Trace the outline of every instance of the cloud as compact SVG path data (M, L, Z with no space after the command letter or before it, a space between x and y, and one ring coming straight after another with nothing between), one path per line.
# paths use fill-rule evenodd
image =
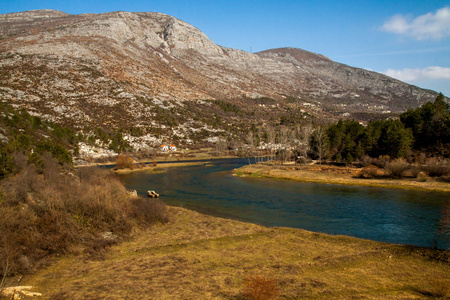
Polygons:
M442 52L446 52L450 51L450 47L434 47L434 48L412 49L393 51L382 52L376 53L367 53L351 54L336 56L332 58L339 58L356 57L360 57L381 56L390 56L397 55L412 54L433 53Z
M384 74L402 81L409 82L414 82L422 80L450 79L450 68L434 66L421 69L410 69L406 68L401 70L388 69Z
M445 7L438 10L434 13L428 13L414 18L410 16L399 15L395 15L385 22L381 28L382 30L402 35L410 36L418 40L431 39L442 39L450 36L450 7Z

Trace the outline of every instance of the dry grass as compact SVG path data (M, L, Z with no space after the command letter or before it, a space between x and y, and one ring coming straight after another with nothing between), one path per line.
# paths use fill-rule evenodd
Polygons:
M142 231L135 231L131 240L115 246L100 260L85 260L77 256L61 258L49 267L23 279L23 284L32 286L47 299L245 299L251 286L255 286L255 295L266 290L270 290L281 299L346 299L353 298L376 299L420 299L428 295L439 296L449 292L443 286L450 286L448 252L386 244L342 236L333 236L294 229L265 227L207 216L180 208L170 207L170 223L157 225Z
M158 172L165 168L180 167L192 166L199 165L203 165L208 163L208 161L204 161L200 162L182 162L178 163L176 162L172 163L156 164L156 167L153 163L150 165L146 165L143 167L131 169L120 169L114 170L115 173L122 174L127 174L127 173L144 171L151 172Z
M244 280L243 296L244 294L245 299L252 300L267 300L278 299L279 295L279 290L278 285L275 279L271 278L266 278L259 275L249 276Z
M158 221L167 222L166 207L163 203L129 196L125 188L114 173L109 171L92 168L80 168L74 174L72 169L61 168L55 161L49 160L46 164L42 174L38 174L33 165L26 166L14 176L9 177L1 182L0 191L0 281L14 274L28 274L43 264L52 256L84 251L96 256L105 249L130 234L132 228L139 225L146 226ZM105 233L109 233L115 238L104 238ZM82 250L74 251L79 246Z
M450 183L429 179L425 181L417 179L394 179L372 178L358 178L360 173L361 169L351 168L345 168L322 166L323 167L315 166L313 167L305 166L293 168L285 167L276 167L265 165L248 165L235 170L236 176L252 176L285 179L308 182L350 185L370 186L388 188L414 189L421 190L428 190L446 192L450 192Z

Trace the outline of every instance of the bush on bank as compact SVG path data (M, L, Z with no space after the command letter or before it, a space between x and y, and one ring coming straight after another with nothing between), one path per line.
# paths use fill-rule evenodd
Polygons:
M133 226L151 224L157 222L167 222L166 206L159 200L131 197L114 173L107 170L90 167L80 168L76 170L68 166L61 166L51 155L45 155L43 171L41 175L34 164L23 164L16 174L1 181L0 192L0 245L0 273L4 275L23 274L42 264L49 255L68 253L80 248L89 253L100 251L128 234Z

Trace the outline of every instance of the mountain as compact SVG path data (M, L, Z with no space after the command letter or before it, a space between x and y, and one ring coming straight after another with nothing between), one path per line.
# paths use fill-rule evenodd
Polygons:
M25 108L30 114L69 126L86 135L92 134L98 128L111 132L120 129L135 148L167 139L189 141L217 141L217 137L231 138L241 136L253 124L273 123L273 125L290 124L306 116L337 117L344 115L365 116L380 113L397 113L435 99L438 93L410 85L381 74L337 63L324 56L296 48L283 48L251 53L217 45L198 29L180 20L166 14L119 12L73 15L53 10L39 10L0 15L0 99L16 107Z

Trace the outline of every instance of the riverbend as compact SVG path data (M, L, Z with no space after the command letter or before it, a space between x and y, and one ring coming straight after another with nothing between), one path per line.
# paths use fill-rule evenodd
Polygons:
M242 177L233 176L232 170L242 166L248 162L244 159L210 161L205 165L163 169L163 164L159 165L165 172L136 172L119 175L127 188L137 190L138 194L146 196L148 190L155 190L168 205L179 206L216 216L230 218L272 227L277 226L297 228L318 232L351 236L385 242L429 247L447 248L447 236L440 231L450 204L448 193L358 186L350 186L339 184L324 184L271 179L252 176Z

